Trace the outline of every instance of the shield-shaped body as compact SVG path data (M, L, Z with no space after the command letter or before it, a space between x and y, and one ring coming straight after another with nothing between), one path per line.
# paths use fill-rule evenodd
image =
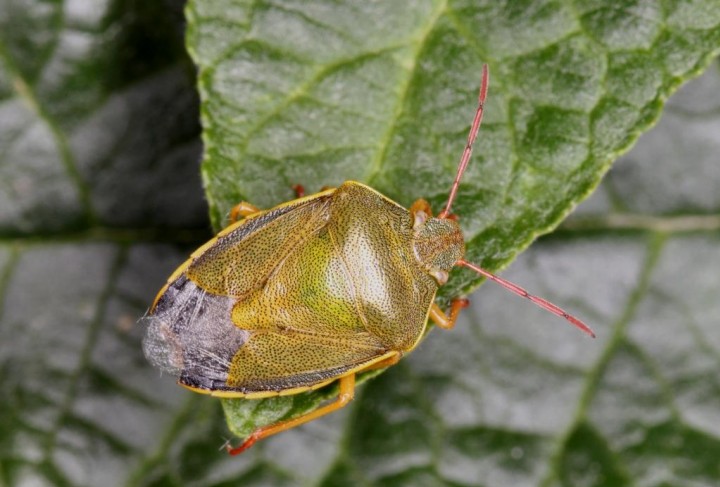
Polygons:
M419 199L407 210L368 187L355 181L263 212L243 202L232 211L249 217L230 226L194 253L168 280L146 317L148 331L142 346L151 363L179 377L179 382L190 389L219 396L257 398L303 392L338 380L338 394L336 400L299 416L256 428L238 447L225 446L230 454L240 454L260 439L290 429L341 408L354 397L355 373L391 365L416 346L423 334L428 316L441 328L452 328L467 299L453 298L448 316L433 302L438 286L448 281L448 273L455 265L468 268L559 316L593 336L586 324L554 305L464 259L464 236L451 213L482 119L489 78L488 67L484 66L475 117L445 206L436 219L431 217L430 204Z
M347 182L341 186L264 211L232 225L195 252L169 279L146 318L150 325L144 343L145 355L157 366L177 376L181 384L199 391L227 397L263 397L281 394L291 394L315 388L413 349L421 338L438 285L418 255L432 251L434 239L425 237L424 246L419 246L417 230L409 211L361 183ZM464 247L458 230L457 245L448 268L461 257Z

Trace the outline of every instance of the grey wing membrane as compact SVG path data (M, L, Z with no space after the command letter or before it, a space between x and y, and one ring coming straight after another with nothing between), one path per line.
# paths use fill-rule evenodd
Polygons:
M180 378L180 382L195 388L209 390L227 390L228 373L233 357L248 341L250 333L237 327L231 319L232 310L239 297L261 287L266 281L279 261L297 245L302 236L322 226L327 219L327 197L317 198L282 206L232 226L222 232L188 263L186 269L174 280L170 282L151 312L142 320L148 325L143 344L144 353L151 363L162 370Z

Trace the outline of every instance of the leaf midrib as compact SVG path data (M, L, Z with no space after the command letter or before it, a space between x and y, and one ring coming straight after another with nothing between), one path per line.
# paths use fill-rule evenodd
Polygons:
M23 77L5 46L3 40L0 38L0 60L7 70L12 81L14 92L25 104L28 109L36 115L38 119L44 123L52 135L59 152L65 173L74 186L86 219L92 223L97 222L97 216L92 206L89 186L82 177L65 135L57 122L42 105L39 98L28 81Z

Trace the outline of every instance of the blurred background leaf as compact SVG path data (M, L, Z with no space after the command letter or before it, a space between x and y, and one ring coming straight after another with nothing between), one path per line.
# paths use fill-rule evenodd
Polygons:
M0 9L0 389L0 485L320 485L713 486L719 483L720 391L717 376L720 341L719 215L720 75L717 64L673 97L661 122L620 161L597 192L560 230L531 247L504 275L581 314L597 328L600 338L591 342L530 305L487 285L473 299L474 307L453 332L435 332L407 360L360 388L355 402L344 411L261 443L241 458L229 459L217 451L227 434L218 401L186 392L148 366L139 349L140 330L134 324L166 277L209 232L197 168L201 149L192 65L184 52L182 12L173 2L40 2L1 0ZM651 106L637 128L651 122L663 96L717 50L718 12L711 1L656 6L652 1L574 11L592 52L605 49L627 55L626 71L607 78L605 89L635 112L643 110L626 99L629 93ZM418 91L409 106L429 108L426 113L407 112L402 130L441 137L425 139L442 154L439 177L429 159L416 171L375 181L379 187L404 203L423 194L441 201L471 116L481 55L448 49L456 69L438 63L439 76L451 76L462 89L434 97ZM565 24L551 22L566 4L529 2L520 6L496 4L482 11L483 51L492 54L495 120L489 118L483 141L506 129L501 116L516 63L503 60L534 56L548 77L569 83L585 69L527 44L538 29L517 27L529 19L548 19L539 31L548 42L564 41ZM215 193L206 167L206 180L216 221L234 197L248 197L266 206L288 198L291 173L263 177L263 186L224 182L237 195ZM499 181L482 181L489 164L522 164L498 147L479 147L470 181L487 190ZM597 149L611 154L638 134L611 119L602 126L614 143ZM261 4L257 20L298 15L284 4ZM451 11L465 23L480 22L473 8L433 6L438 18ZM232 45L246 35L242 29L228 33L214 26L205 34ZM550 97L554 89L536 83L530 70L521 92ZM399 141L389 156L434 152ZM458 206L459 214L481 215L490 199ZM660 77L647 89L645 65L662 61ZM235 27L237 11L227 8L210 17ZM289 38L294 24L265 24L270 27ZM429 19L410 10L400 18L412 23ZM482 226L469 216L469 236L482 234ZM565 211L561 203L546 216L549 225ZM582 185L560 199L566 203L581 196ZM228 93L235 81L244 71L227 72ZM267 72L282 77L284 62ZM307 186L322 185L322 171Z

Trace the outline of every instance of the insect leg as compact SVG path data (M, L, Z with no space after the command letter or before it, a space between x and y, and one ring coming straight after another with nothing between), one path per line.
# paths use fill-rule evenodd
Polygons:
M432 211L429 203L425 200L421 198L417 200L410 206L409 211L411 216L414 220L415 214L419 211L424 212L428 217L432 217Z
M292 188L296 194L296 198L301 198L305 196L305 189L303 185L299 184L296 184L292 186Z
M459 314L460 310L468 306L470 302L466 299L456 298L451 303L450 317L448 317L437 304L433 303L430 309L430 319L439 327L443 329L452 329L454 326Z
M256 213L260 212L261 210L255 206L249 203L245 202L241 202L232 208L229 218L231 224L236 222L241 219Z
M278 433L295 427L332 412L345 406L353 399L355 387L355 373L341 377L339 381L340 390L337 399L333 402L301 416L292 419L256 429L240 446L232 448L229 444L226 448L229 455L236 455L241 453L253 445L256 441Z

